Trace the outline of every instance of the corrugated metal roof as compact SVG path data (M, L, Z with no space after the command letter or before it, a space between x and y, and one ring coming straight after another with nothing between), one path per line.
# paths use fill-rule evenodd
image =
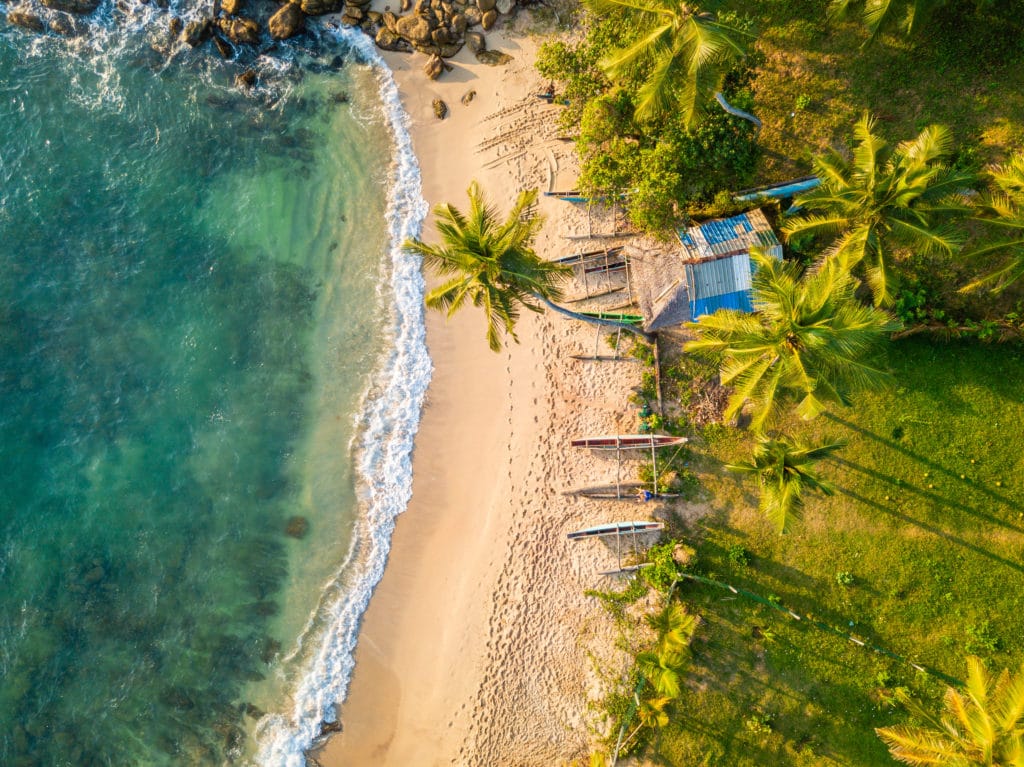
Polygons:
M753 246L761 247L773 258L782 259L782 247L761 210L755 210L730 218L705 222L679 232L685 264L686 286L691 317L694 321L702 315L724 308L752 311L751 282L754 267L748 253Z
M690 303L691 315L695 318L707 314L712 314L720 309L732 309L748 313L753 311L750 290L742 290L726 294L695 300Z

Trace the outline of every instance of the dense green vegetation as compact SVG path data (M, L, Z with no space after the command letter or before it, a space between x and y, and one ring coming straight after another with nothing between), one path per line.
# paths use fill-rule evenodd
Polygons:
M630 707L633 688L616 690L607 701L614 722L645 723L627 746L669 765L883 765L895 762L875 730L908 735L936 720L948 684L960 685L968 655L993 668L1019 667L1024 656L1024 499L1023 468L1024 360L1020 346L988 347L977 342L1020 338L1024 322L1024 222L1024 19L1003 4L965 0L878 0L825 3L820 0L725 0L701 5L726 26L757 38L716 82L729 100L763 120L763 129L704 105L699 121L685 105L673 113L666 105L695 92L684 71L669 79L657 68L666 48L618 67L650 22L594 3L602 17L583 16L585 33L575 44L549 43L541 56L540 72L559 82L570 103L562 118L577 137L583 192L621 197L637 228L665 233L691 216L728 213L736 189L815 173L826 181L820 191L801 196L802 214L782 221L791 258L810 266L802 278L793 265L791 298L832 272L849 272L863 283L840 285L845 303L883 305L905 326L888 348L894 386L859 386L799 413L792 402L830 379L804 367L802 355L819 350L838 312L815 298L810 322L799 321L796 301L758 302L755 317L719 316L691 327L699 340L662 363L663 394L670 406L657 425L702 437L679 476L688 486L675 536L697 552L685 571L705 578L658 589L703 619L692 643L687 685L667 700L648 690ZM794 457L804 445L828 445L806 485L837 490L833 496L808 496L800 524L789 525L776 500L770 520L758 511L757 484L726 470L741 465L779 496L786 476L800 485ZM646 592L641 579L620 595L603 595L619 611ZM651 88L670 92L658 105L659 121L648 118ZM751 431L724 425L742 410L752 415ZM736 335L751 337L749 359L737 359ZM857 353L832 371L856 372ZM977 693L976 667L964 695ZM983 748L968 763L990 763ZM630 683L653 676L650 663ZM793 359L788 377L780 371L787 354Z

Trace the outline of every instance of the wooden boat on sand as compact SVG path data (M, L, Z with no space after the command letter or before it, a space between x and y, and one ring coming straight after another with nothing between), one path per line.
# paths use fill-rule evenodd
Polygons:
M664 523L653 521L629 521L627 522L619 522L597 525L568 533L566 537L570 540L580 540L608 536L617 536L661 531L664 527Z
M666 447L688 443L688 438L669 435L647 434L632 434L630 435L621 435L599 436L575 439L571 441L570 446L591 449L620 450L627 449L648 449Z

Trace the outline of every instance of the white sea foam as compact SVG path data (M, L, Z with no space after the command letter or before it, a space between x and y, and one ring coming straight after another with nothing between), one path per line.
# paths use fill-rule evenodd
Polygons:
M392 73L369 39L361 33L343 29L334 33L377 71L386 119L392 134L395 154L387 211L391 268L387 297L392 305L393 342L379 373L377 386L370 392L361 442L357 450L363 508L357 531L357 551L345 568L343 589L335 589L334 604L325 605L329 617L321 646L311 657L293 692L294 705L290 714L269 715L261 721L257 733L258 748L256 763L265 767L302 767L305 763L303 752L313 743L323 721L332 721L336 704L345 698L354 663L354 652L360 620L383 573L396 517L406 508L412 491L412 448L432 367L426 348L423 309L424 284L418 259L403 252L401 245L406 238L419 235L428 208L421 194L421 178L405 115Z

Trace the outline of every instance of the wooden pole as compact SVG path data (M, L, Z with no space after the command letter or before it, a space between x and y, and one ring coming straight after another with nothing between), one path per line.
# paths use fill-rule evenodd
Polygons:
M651 443L652 459L652 469L653 477L652 475L653 494L658 496L658 478L655 441L652 435Z
M656 334L654 337L654 358L655 370L656 388L658 411L659 415L664 417L661 386L660 369L660 358L658 342L658 338Z

